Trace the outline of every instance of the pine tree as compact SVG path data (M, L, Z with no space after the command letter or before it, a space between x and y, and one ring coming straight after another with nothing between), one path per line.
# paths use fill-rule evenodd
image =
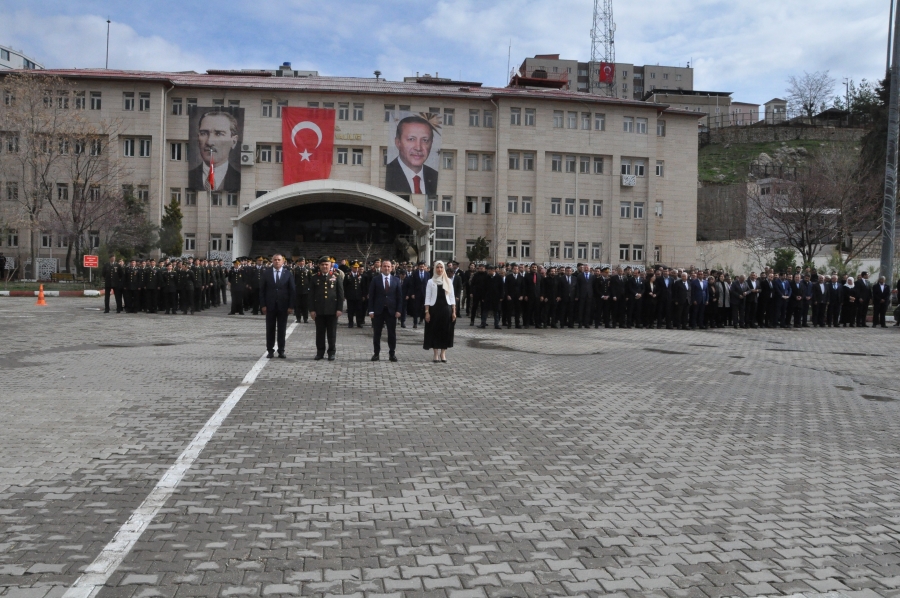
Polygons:
M161 221L160 238L160 250L168 256L177 256L181 255L183 246L182 227L183 216L180 207L180 202L174 199L165 207L165 213Z

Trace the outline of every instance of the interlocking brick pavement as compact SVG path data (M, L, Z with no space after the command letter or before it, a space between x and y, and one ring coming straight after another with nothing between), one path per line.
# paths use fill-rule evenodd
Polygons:
M900 396L894 357L900 338L895 330L709 331L576 330L481 331L461 323L449 364L432 364L417 330L400 330L400 363L370 362L370 330L339 329L337 362L313 362L312 325L300 325L288 341L288 360L269 362L99 596L483 596L807 596L900 596L897 469ZM262 353L262 319L226 316L221 309L195 316L102 315L92 299L53 302L42 318L29 300L9 299L0 304L3 433L0 447L0 597L61 596L102 548Z

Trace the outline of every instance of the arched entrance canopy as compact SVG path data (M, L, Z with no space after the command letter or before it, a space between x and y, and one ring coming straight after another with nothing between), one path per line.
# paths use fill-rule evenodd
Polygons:
M379 211L398 220L426 239L430 224L419 216L419 212L412 203L390 192L367 184L342 180L323 179L292 184L272 191L256 199L239 216L232 218L234 237L233 255L246 255L252 246L252 225L265 217L295 206L318 203L339 203L363 206Z

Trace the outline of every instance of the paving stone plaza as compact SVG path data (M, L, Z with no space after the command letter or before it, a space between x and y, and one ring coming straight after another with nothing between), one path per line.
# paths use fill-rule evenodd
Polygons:
M371 331L339 328L337 361L314 362L313 324L298 324L288 339L286 360L264 360L264 319L226 316L225 307L193 317L101 314L99 299L52 299L41 309L30 298L0 301L0 594L3 598L236 596L481 597L581 596L744 597L787 595L850 597L900 596L900 382L895 374L900 336L896 329L700 331L630 330L479 330L461 322L448 364L432 364L419 330L399 330L398 364L371 361ZM234 406L211 435L198 434L230 398ZM85 571L106 571L90 593L77 583ZM194 445L199 452L180 470L176 461ZM131 526L148 507L154 509L137 534ZM108 548L127 537L135 540L125 551Z

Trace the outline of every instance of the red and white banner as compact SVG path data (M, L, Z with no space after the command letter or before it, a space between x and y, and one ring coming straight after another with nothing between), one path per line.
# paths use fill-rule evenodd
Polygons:
M604 62L600 62L599 67L599 83L609 84L614 83L615 77L615 65L612 63Z
M335 117L335 109L288 107L282 109L283 180L284 185L310 180L329 178L333 160Z

